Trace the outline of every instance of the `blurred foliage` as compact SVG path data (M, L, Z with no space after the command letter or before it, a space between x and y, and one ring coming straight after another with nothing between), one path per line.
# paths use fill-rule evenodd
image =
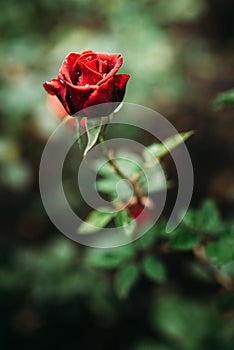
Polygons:
M160 161L165 156L191 136L193 132L189 132L173 135L166 139L161 143L154 143L149 146L144 148L142 154L142 158L138 155L126 149L118 150L114 156L114 161L109 159L108 148L103 151L107 155L107 159L95 159L94 163L90 165L101 178L96 180L94 186L100 193L107 194L111 201L112 207L107 207L97 208L91 212L82 224L77 228L77 232L81 234L89 234L98 232L102 228L107 226L113 218L115 221L115 227L119 227L119 234L122 233L130 237L136 234L137 224L132 218L131 213L131 205L127 206L134 194L134 199L146 197L152 193L167 189L167 185L164 173L161 168ZM88 139L86 150L89 150L89 147L93 147L96 142L96 136L100 131L99 127L87 131ZM120 206L125 208L119 211Z
M234 287L234 223L221 220L219 213L213 201L207 199L198 210L189 210L181 224L170 234L165 233L166 221L161 220L143 236L132 244L112 249L97 249L80 247L65 238L58 238L50 242L46 247L38 249L25 249L16 251L9 265L0 269L0 285L2 292L13 293L26 291L40 310L45 305L51 304L60 305L72 300L82 301L88 313L102 320L111 320L116 324L123 322L126 315L134 307L137 314L143 307L144 317L151 331L150 340L142 340L140 333L134 336L140 341L134 349L196 349L230 349L234 346L233 321L232 312L234 305L233 291ZM218 294L210 295L208 299L201 300L193 289L201 289L202 293L213 286L223 291ZM181 267L174 265L174 256L181 251ZM139 298L145 300L139 305ZM184 283L185 292L181 289ZM209 219L208 224L204 217ZM152 339L158 339L158 343Z
M215 110L219 110L226 107L226 106L233 105L234 103L234 89L230 89L230 90L223 92L217 95L217 96L214 100L212 105Z
M1 1L0 22L1 36L0 81L0 209L1 215L0 258L0 335L3 349L16 347L39 349L72 347L84 349L169 350L233 350L234 308L233 286L234 270L233 254L234 230L233 202L227 200L233 190L233 116L220 110L214 113L208 108L210 103L219 91L224 91L233 88L233 1L205 0L179 0L175 1L155 0L109 0L35 0ZM104 250L81 247L65 238L58 238L59 233L49 222L41 202L38 187L38 168L42 151L47 138L60 121L47 102L41 83L56 76L60 65L67 52L91 49L98 51L121 52L124 58L122 72L132 74L124 101L142 104L154 108L170 118L179 131L196 129L196 137L190 147L195 173L195 205L208 193L221 198L222 214L210 200L197 210L190 209L182 223L170 236L165 233L165 224L163 220L134 244L110 250ZM80 205L69 172L64 177L64 188L83 215L87 215L87 208ZM214 106L220 108L233 100L231 90L218 96ZM228 184L223 171L227 169L230 173ZM109 184L99 182L100 190ZM128 136L128 130L122 130L123 137Z

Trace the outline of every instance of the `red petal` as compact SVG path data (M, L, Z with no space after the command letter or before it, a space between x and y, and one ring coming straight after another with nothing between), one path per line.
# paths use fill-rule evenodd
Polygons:
M94 91L93 91L86 102L84 107L88 107L94 105L103 103L112 102L112 98L114 87L114 79L112 78L110 79L100 86Z
M51 95L55 95L54 91L51 87L50 84L52 83L48 82L44 82L46 83L43 83L43 86L47 92L48 93Z
M113 101L117 101L121 102L123 99L125 93L126 85L130 77L130 75L126 74L122 74L114 76L114 88Z
M122 55L120 54L116 54L102 53L98 53L99 58L103 61L107 61L108 65L109 65L109 69L111 70L116 67L117 69L117 70L121 67L123 60Z
M112 78L100 86L96 90L92 92L88 99L85 101L84 108L85 115L88 117L97 117L106 116L112 113L117 107L116 103L110 103L114 100L112 99L114 88L114 79ZM90 108L87 110L88 107L95 106L101 104L106 104L104 103L109 103L108 105L104 105L99 107L98 109L94 108L94 109Z
M57 79L54 79L49 82L45 82L43 85L47 92L48 92L53 95L56 95L60 101L63 105L68 114L71 115L72 113L66 99L67 91L65 83Z
M96 85L98 81L99 81L102 79L102 75L96 71L93 70L83 63L80 62L81 74L80 78L79 79L79 86L92 85Z
M85 102L86 101L93 90L92 89L88 89L80 88L77 86L73 86L67 83L66 85L67 89L66 99L67 103L68 104L72 115L82 110Z
M99 72L98 67L99 69L99 63L97 58L95 58L91 60L86 62L85 61L85 66L86 66L92 70L98 72Z
M77 69L77 65L76 63L79 58L81 55L77 53L71 53L67 55L63 62L59 71L58 79L64 79L71 83L75 83L77 80L77 73L79 73L79 71Z
M123 61L121 54L106 54L100 53L99 56L104 62L107 62L109 70L109 73L105 75L102 80L101 79L98 83L98 85L104 84L103 83L108 80L116 74L121 66Z

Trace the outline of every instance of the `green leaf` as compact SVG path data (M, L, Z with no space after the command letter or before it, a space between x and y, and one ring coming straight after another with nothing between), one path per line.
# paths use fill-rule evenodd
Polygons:
M203 231L213 235L218 234L221 229L222 229L222 225L219 213L215 204L214 201L210 200L206 200L203 204L201 208L198 212L197 223L197 228Z
M126 236L131 237L134 233L136 229L136 222L129 214L128 210L122 210L118 212L115 218L116 226L123 229L124 232Z
M98 175L105 176L109 175L118 176L118 175L113 172L113 170L112 166L107 159L101 158L100 159L94 160L93 161L90 165L90 166L93 170L97 172Z
M227 263L223 265L222 264L221 270L226 274L232 278L234 281L234 260L232 260Z
M183 133L174 135L164 140L162 144L157 143L150 145L147 149L143 151L143 155L146 160L146 161L151 162L152 158L149 153L150 152L154 158L159 159L163 157L167 154L169 153L175 148L186 140L193 134L194 134L194 131L190 131Z
M111 208L105 207L101 207L103 208L99 208L96 210L91 212L87 218L86 221L82 223L78 229L78 233L81 234L90 234L98 232L101 228L105 227L112 219L116 214L115 212L111 212Z
M119 200L126 200L126 201L130 200L133 194L133 191L131 186L128 182L127 180L121 180L119 176L115 175L117 176L109 176L103 179L97 180L96 184L95 184L98 191L101 192L106 193L119 198Z
M127 261L128 261L134 257L136 252L135 253L134 245L127 244L129 245L127 245L116 248L108 249L90 249L86 252L85 263L87 266L97 268L101 268L110 269L119 267L121 265Z
M85 158L87 154L94 145L96 144L101 131L102 125L102 119L100 118L86 118L86 130L88 138L88 141L84 151L83 155Z
M138 182L142 187L144 189L145 193L152 193L156 192L161 191L167 188L167 183L165 179L165 174L163 174L160 167L159 167L157 163L155 167L147 168L143 169L144 171L140 177L139 176Z
M211 321L209 312L204 305L193 301L188 301L184 298L180 298L176 296L173 295L169 296L165 296L158 298L155 309L152 310L152 320L156 330L161 332L166 337L172 341L175 341L179 345L177 349L200 349L201 339L203 339L207 332L207 327Z
M171 238L170 245L171 248L181 250L189 250L195 247L200 241L200 237L190 229L186 228L180 226L180 227L175 230L175 233L173 233L173 237Z
M135 243L139 250L144 250L150 248L155 242L158 236L158 234L155 228L155 225L148 230L148 231L144 233L144 235L139 238Z
M115 157L115 161L118 166L120 170L126 177L130 177L137 173L141 170L142 165L142 161L140 157L133 153L128 151L123 152L122 150L116 152ZM117 175L113 172L113 168L112 166L108 161L103 158L104 159L99 159L94 161L92 164L92 168L96 171L98 171L98 174L103 176L114 175L112 174Z
M120 179L118 176L114 176L112 177L104 178L97 180L95 185L97 190L100 192L109 194L113 194L116 195L116 185Z
M182 220L183 224L184 224L190 228L195 229L197 229L197 212L195 210L191 209L189 209L186 213L184 217L183 218L183 222Z
M140 171L142 166L142 159L136 154L128 150L123 150L121 149L117 151L115 156L115 160L121 172L125 174L126 177L130 177L134 175Z
M234 104L234 89L230 89L217 95L217 96L212 103L212 106L214 110L219 110L227 106L232 105Z
M234 225L230 225L232 226L226 228L225 232L222 234L222 238L221 238L223 242L225 242L229 244L234 248Z
M166 278L166 272L165 267L161 261L157 258L152 256L147 256L143 261L143 270L146 276L156 282L161 283L165 282Z
M229 244L225 242L220 241L218 242L211 242L206 245L206 253L208 257L209 258L210 258L213 263L219 266L220 266L232 260L233 256L233 248Z
M136 283L139 273L137 266L133 264L128 264L130 265L127 265L117 272L115 279L114 286L115 284L115 290L120 299L126 298L129 293L132 286Z

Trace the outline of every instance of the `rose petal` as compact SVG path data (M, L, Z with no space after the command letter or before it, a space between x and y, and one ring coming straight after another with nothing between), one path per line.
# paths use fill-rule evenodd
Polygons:
M85 62L85 66L86 66L92 70L96 72L99 72L99 63L97 58L95 58L93 59Z
M52 89L51 84L52 80L51 82L47 82L43 83L43 86L47 92L48 93L51 95L55 95L53 88Z
M104 54L100 53L99 56L105 63L106 60L110 71L109 72L109 73L104 76L103 79L98 82L98 85L100 85L104 83L104 82L108 80L116 74L121 66L123 61L121 54Z
M81 88L77 87L79 86L74 86L68 83L66 83L67 94L66 95L66 100L67 104L69 107L71 114L72 115L79 112L83 109L84 103L92 92L93 90L88 88L84 89L83 87ZM84 114L79 114L82 115Z
M65 84L65 82L57 79L53 79L49 82L45 82L43 85L46 91L50 93L52 95L56 95L60 101L63 105L68 114L71 115L71 111L66 99L67 91Z
M97 53L94 52L90 50L91 51L83 51L80 56L79 58L79 62L81 62L85 64L90 61L94 59L97 59L98 57Z
M99 81L102 79L102 75L99 73L93 70L86 65L84 63L80 62L81 74L78 84L80 86L92 85L96 85L98 81Z
M114 78L112 78L100 86L96 90L92 92L84 104L84 112L87 117L97 117L106 116L110 114L118 107L118 103L113 102L114 82ZM87 108L90 107L95 106L101 104L105 104L96 108Z
M77 65L76 63L80 56L80 54L78 53L71 53L67 55L63 62L59 71L58 79L62 79L66 80L71 83L75 83L76 82L78 77L77 78L78 73L80 73L77 69Z
M99 58L103 61L107 61L110 70L117 66L118 70L121 66L123 61L122 55L118 53L116 54L102 53L98 53Z
M113 101L117 101L121 102L123 99L125 93L126 85L130 77L130 75L126 74L120 74L115 76L114 77L114 88L113 97Z
M114 87L114 79L112 78L100 86L97 87L99 88L92 92L85 104L85 107L88 106L99 104L101 103L112 102L112 98Z

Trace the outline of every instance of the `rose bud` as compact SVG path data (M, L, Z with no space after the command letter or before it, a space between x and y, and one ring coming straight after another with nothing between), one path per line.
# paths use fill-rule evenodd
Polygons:
M88 117L97 117L109 115L116 109L123 99L127 82L130 76L126 74L116 74L121 66L123 61L121 54L97 53L90 51L84 51L80 53L71 53L65 58L59 71L58 78L44 83L43 85L47 92L52 95L56 95L69 115L72 115L78 112L79 116ZM93 109L89 107L101 104L108 103L110 104L103 107L97 112Z
M148 222L150 222L151 218L148 208L146 208L142 205L138 203L129 207L129 212L130 216L136 220L138 227L140 227L144 225ZM144 213L143 211L144 209Z
M47 102L47 106L50 111L51 111L58 117L62 120L68 117L68 115L66 111L63 106L57 98L56 96L48 95ZM76 122L74 118L70 118L68 121L68 125L73 129L75 130L76 124ZM82 117L79 123L82 130L86 128L85 124L86 120L86 117Z

